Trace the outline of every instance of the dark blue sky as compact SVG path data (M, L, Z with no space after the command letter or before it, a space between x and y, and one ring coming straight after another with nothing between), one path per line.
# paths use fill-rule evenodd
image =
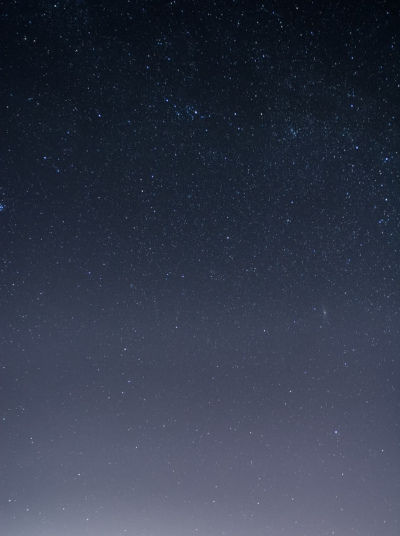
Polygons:
M17 1L3 3L0 12L1 59L0 268L0 515L2 531L11 536L399 536L400 466L399 435L400 249L399 11L389 3L234 1Z

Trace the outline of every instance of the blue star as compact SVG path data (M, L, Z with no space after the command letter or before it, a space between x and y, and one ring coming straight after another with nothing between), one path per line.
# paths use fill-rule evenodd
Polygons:
M5 205L1 203L0 204L0 212L4 211L5 207Z

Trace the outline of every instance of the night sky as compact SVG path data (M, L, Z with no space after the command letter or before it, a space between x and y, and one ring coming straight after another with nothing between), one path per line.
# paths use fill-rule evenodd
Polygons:
M0 3L0 92L1 96L0 193L0 533L6 536L396 536L400 535L400 12L391 2L192 0L161 1L9 0Z

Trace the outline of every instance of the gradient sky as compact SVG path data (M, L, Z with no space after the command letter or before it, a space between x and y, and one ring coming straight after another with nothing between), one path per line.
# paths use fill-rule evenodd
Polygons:
M1 3L0 303L0 533L9 536L398 536L400 532L400 286L400 131L399 126L400 16L391 2L182 1L15 0Z

